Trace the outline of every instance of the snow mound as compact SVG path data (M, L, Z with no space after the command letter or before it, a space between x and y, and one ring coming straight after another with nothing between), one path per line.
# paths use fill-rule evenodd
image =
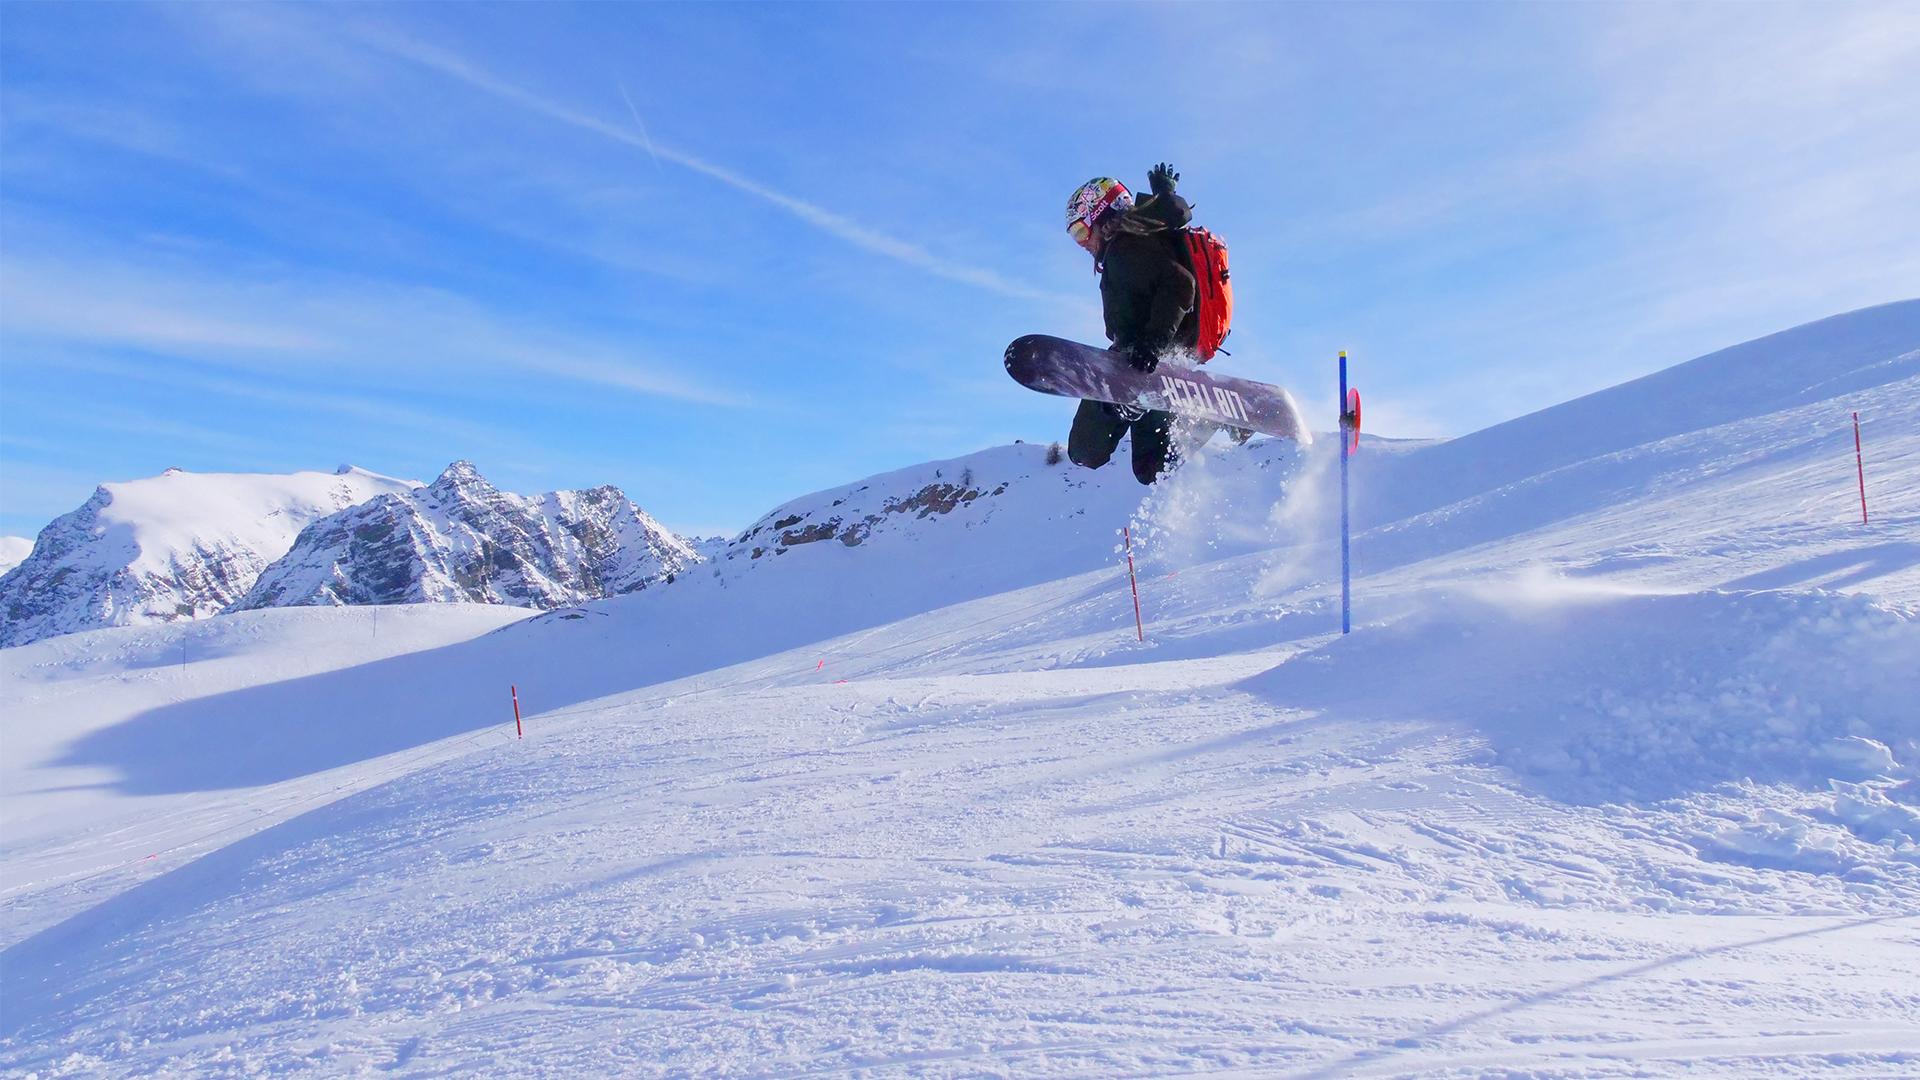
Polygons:
M1920 751L1920 616L1864 597L1823 593L1733 592L1633 595L1566 584L1518 581L1423 594L1399 619L1300 655L1249 681L1248 688L1281 704L1371 713L1381 718L1454 719L1486 739L1496 760L1548 795L1578 803L1663 799L1739 780L1817 785L1914 776Z
M1731 808L1719 810L1715 819L1695 830L1689 840L1703 859L1757 868L1844 875L1862 892L1867 886L1880 885L1911 895L1920 878L1920 806L1920 782L1873 781L1854 783L1834 780L1826 796L1793 805L1744 812Z

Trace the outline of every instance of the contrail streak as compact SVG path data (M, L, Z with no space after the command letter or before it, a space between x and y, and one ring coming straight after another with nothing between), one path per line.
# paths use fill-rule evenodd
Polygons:
M629 110L644 142L649 156L658 170L661 166L659 157L655 152L649 135L637 109L632 100L623 82L617 80L621 95Z
M657 161L665 160L781 208L805 222L859 248L910 265L938 277L1012 297L1082 306L1083 299L1065 297L1008 279L995 271L953 263L919 246L862 225L842 215L672 147L632 132L538 95L507 82L451 52L381 29L362 27L356 31L363 41L383 52L453 78L492 95L561 122L647 151Z

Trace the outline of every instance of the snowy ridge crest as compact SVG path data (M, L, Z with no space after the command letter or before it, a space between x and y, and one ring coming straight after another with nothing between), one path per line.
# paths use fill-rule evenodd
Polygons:
M789 502L761 518L732 543L726 556L753 559L832 539L847 547L858 547L876 532L905 528L908 522L944 517L979 500L995 498L1007 492L1011 479L979 480L970 462L954 464L954 477L945 477L946 469L936 467L932 479L918 478L902 486L885 482L895 477L881 477L834 493L835 497L823 507L819 496Z

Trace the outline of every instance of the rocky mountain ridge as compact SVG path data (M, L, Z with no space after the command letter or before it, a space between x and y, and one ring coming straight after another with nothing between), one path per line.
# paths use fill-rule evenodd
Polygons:
M627 593L671 580L706 558L691 542L661 525L612 485L525 497L497 489L468 461L458 461L429 486L343 466L331 474L197 474L171 468L158 477L101 485L85 505L47 525L18 565L0 577L0 646L20 645L58 635L110 626L187 620L267 606L476 602L549 609Z
M550 609L635 591L670 580L703 560L690 542L662 526L612 485L526 497L502 491L486 480L469 461L457 461L426 487L383 495L308 525L284 557L266 570L231 610L287 606L440 602L481 602Z

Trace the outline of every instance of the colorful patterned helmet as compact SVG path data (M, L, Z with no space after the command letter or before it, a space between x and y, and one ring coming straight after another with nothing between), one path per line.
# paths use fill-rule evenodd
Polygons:
M1132 193L1120 181L1102 176L1089 181L1077 189L1070 199L1067 208L1067 228L1077 241L1084 241L1102 216L1112 209L1125 210L1131 208L1134 202Z

